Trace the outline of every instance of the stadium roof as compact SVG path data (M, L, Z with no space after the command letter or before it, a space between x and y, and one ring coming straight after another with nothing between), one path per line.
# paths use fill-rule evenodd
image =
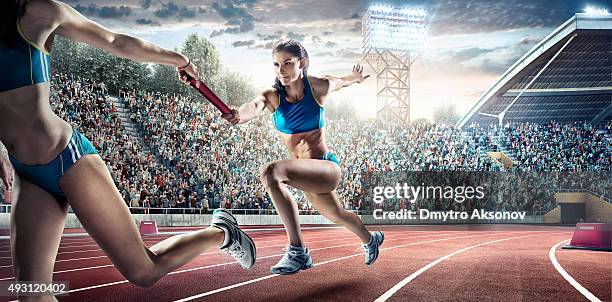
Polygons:
M543 123L553 120L564 123L582 121L588 121L596 124L612 119L612 14L595 16L578 13L540 42L506 71L496 83L489 88L458 123L459 126L469 125L475 122L482 124L498 123L499 119L495 117L502 113L504 123L528 122Z

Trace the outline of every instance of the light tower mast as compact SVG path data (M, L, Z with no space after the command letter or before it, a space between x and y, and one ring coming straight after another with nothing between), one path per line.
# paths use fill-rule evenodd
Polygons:
M426 27L426 10L419 8L399 8L378 4L369 7L362 21L363 45L363 60L375 71L377 82L377 120L410 122L410 68L424 47Z

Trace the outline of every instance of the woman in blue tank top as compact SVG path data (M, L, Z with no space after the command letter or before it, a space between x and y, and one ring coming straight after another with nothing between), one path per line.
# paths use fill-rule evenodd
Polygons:
M260 176L286 228L289 240L285 256L270 270L277 274L293 274L313 266L313 261L303 243L298 217L298 210L288 186L303 190L310 202L320 213L333 222L343 225L358 236L364 244L365 256L365 264L370 265L377 259L380 246L384 239L383 233L378 231L371 233L367 230L357 215L344 209L336 191L341 175L340 163L326 145L324 122L325 105L330 93L353 84L363 82L367 77L362 74L363 68L357 64L350 75L342 77L325 76L321 78L308 75L309 57L303 46L297 41L289 39L278 43L273 50L273 61L276 77L274 86L265 90L252 101L243 105L222 117L232 124L245 123L254 118L266 108L273 113L272 118L274 123L291 155L291 159L274 161L261 167Z
M3 69L0 75L0 179L10 192L13 185L13 167L18 177L15 182L19 192L13 200L11 215L11 251L16 281L52 282L53 269L67 214L69 204L85 229L101 247L120 272L131 282L140 286L150 286L166 274L199 255L205 250L218 246L229 253L245 268L252 268L255 258L255 249L252 239L238 228L235 218L224 210L214 212L211 227L166 239L150 247L144 243L125 203L104 163L89 140L52 112L49 104L51 47L55 35L92 45L124 58L173 66L198 80L197 69L186 56L130 36L112 32L83 16L67 4L52 0L1 0L0 5L0 65Z

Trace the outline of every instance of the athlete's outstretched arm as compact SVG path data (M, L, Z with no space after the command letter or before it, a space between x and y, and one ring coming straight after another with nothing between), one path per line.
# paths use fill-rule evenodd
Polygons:
M274 89L269 88L264 91L253 100L240 106L238 109L233 109L231 113L227 114L223 114L221 117L227 120L231 125L241 124L245 123L251 120L260 114L264 109L268 108L271 112L274 111L274 107L269 100L274 97L275 93Z
M361 83L370 76L368 75L363 76L363 67L359 64L354 66L351 74L346 76L340 77L329 76L325 76L322 78L328 81L328 87L323 87L323 95L340 89L351 85L355 83Z
M148 62L180 67L187 66L190 61L187 57L179 53L165 49L154 44L135 37L124 34L116 33L85 17L69 5L53 0L49 0L49 6L48 13L54 17L55 23L55 28L54 33L75 41L82 42L104 50L119 57L141 62ZM190 66L184 70L195 78L198 78L197 71L193 70L191 63Z

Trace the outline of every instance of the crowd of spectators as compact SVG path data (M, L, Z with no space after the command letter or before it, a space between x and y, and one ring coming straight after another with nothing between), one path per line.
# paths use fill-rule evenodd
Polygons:
M504 127L500 133L500 142L510 149L520 163L520 169L531 171L596 171L604 169L609 169L611 165L610 140L605 137L606 131L599 132L594 126L588 123L561 124L554 122L544 124L521 124L511 127Z
M53 75L51 103L54 111L90 139L104 160L116 184L129 206L148 208L154 213L156 208L195 208L205 211L219 207L236 209L273 210L273 205L259 178L259 168L267 162L287 158L287 153L267 114L247 124L231 127L223 122L213 107L181 96L137 91L121 92L117 100L105 91L104 84L62 75ZM402 199L391 200L385 207L393 209L416 208L467 210L472 209L546 211L556 206L552 192L569 187L597 192L609 198L610 173L612 165L612 121L597 129L588 123L570 124L549 123L544 125L532 124L508 125L500 129L473 125L465 129L439 124L377 124L371 121L328 119L326 126L327 143L341 162L342 178L337 191L345 208L355 210L370 210L378 206L371 201L371 192L375 184L395 181L404 171L441 173L476 172L494 174L500 170L521 175L505 176L505 186L490 188L491 197L483 201L449 202L442 200L431 200L414 204ZM574 178L526 173L540 171L556 172L565 171L599 172L592 181L580 175ZM126 105L132 122L138 130L138 135L130 135L123 125L116 101ZM486 151L498 151L504 148L515 161L510 169L487 155ZM297 190L292 190L300 210L314 210L303 194Z

